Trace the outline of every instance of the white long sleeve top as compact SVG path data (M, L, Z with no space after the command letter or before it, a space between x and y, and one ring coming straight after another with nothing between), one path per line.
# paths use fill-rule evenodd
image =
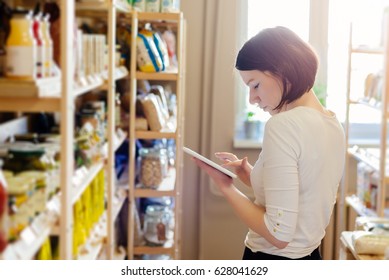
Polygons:
M248 232L245 243L253 252L260 251L265 253L283 256L290 258L300 258L309 254L318 247L325 233L336 199L338 187L344 170L345 150L345 141L343 129L333 112L331 117L312 108L300 106L273 116L266 123L262 150L251 174L251 181L255 197L254 203L265 206L264 222L267 228L272 235L279 240L289 242L288 246L282 249L278 249L252 230Z

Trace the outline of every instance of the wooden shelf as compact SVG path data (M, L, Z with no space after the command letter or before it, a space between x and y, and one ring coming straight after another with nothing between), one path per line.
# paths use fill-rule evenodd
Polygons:
M50 206L54 201L58 201L58 196L56 195L48 202L46 210L38 215L27 228L26 228L21 232L19 240L15 242L8 245L5 251L0 259L11 260L11 259L26 260L30 260L34 258L36 254L39 250L44 242L49 236L58 221L59 215L58 209Z
M87 241L79 250L80 252L76 259L81 260L96 260L100 254L103 248L104 240L107 235L107 221L106 212L104 212L100 218L100 219L94 226ZM86 253L82 253L82 251L86 251Z
M151 73L147 73L138 71L136 73L136 79L139 80L151 80L170 81L177 81L179 77L180 76L176 73L164 72Z
M128 76L129 73L126 67L122 66L119 66L121 67L115 69L115 73L114 76L115 81L118 80L122 79ZM104 73L103 76L105 80L104 84L98 89L104 90L108 90L108 73Z
M366 106L373 109L381 111L380 110L382 109L380 104L379 101L374 100L370 100L361 99L357 100L348 100L349 104L357 105L361 105Z
M379 148L363 148L356 146L353 147L348 149L349 154L350 154L356 158L356 159L365 163L378 172L380 169L379 165L380 161L379 152ZM386 174L389 174L389 166L387 166L387 170ZM387 176L386 180L389 184L389 176Z
M81 1L76 2L76 10L77 12L82 11L90 11L107 12L110 7L110 2L112 2L108 0L96 1L81 0ZM131 6L127 4L127 1L121 0L117 0L113 2L115 3L114 7L115 7L117 12L126 13L130 13L132 9L132 7Z
M352 236L353 232L351 231L345 231L341 233L341 235L340 239L344 247L345 248L349 250L349 251L352 255L352 259L357 260L382 260L384 259L382 255L361 255L357 254L354 248L352 241Z
M145 131L136 131L135 136L138 139L176 139L177 135L175 132L163 132Z
M376 54L380 55L384 54L384 49L381 47L373 48L365 46L355 46L357 47L353 47L351 50L352 53L367 54Z
M73 178L73 186L71 198L72 204L73 204L80 198L82 194L85 190L90 184L96 176L100 170L105 166L102 162L93 165L89 168L83 167L79 168L75 173L75 175Z
M174 168L170 168L170 169L166 178L164 178L159 187L160 188L154 189L149 189L138 187L136 187L134 192L134 196L138 198L141 197L158 197L171 196L175 196L176 171Z
M360 201L358 197L354 196L347 196L346 199L346 204L353 208L356 213L360 216L377 217L377 213L373 210L368 208Z
M182 20L182 14L181 12L173 13L164 13L144 12L137 12L137 17L139 21L157 22L164 21L178 21Z
M0 111L9 112L60 112L61 96L61 82L59 78L52 78L27 81L19 81L1 78L0 81L0 89L1 87L0 95L1 99L0 106ZM74 98L90 91L98 88L103 85L103 79L96 77L88 79L90 81L83 86L76 87L74 91Z
M172 240L168 240L163 246L135 246L134 249L134 254L137 255L147 254L150 255L164 254L173 255L174 253L174 249L173 242Z

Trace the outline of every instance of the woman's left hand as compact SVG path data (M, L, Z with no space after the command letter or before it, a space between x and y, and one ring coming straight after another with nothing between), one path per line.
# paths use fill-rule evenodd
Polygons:
M233 179L229 176L211 166L196 158L192 158L197 165L208 174L215 183L220 189L227 188L231 186L233 182Z

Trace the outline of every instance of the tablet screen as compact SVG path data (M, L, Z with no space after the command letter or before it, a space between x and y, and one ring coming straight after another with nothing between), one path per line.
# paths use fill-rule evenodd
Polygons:
M208 159L194 151L186 147L183 147L184 152L197 158L204 162L220 171L229 176L233 178L237 178L237 175L233 173L227 169L212 161Z

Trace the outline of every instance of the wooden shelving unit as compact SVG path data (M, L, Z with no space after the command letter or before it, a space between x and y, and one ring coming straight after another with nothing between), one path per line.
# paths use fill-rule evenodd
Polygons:
M131 9L126 6L125 1L107 1L99 5L89 4L66 0L59 1L61 11L61 77L24 81L17 81L4 78L0 78L0 112L57 112L61 114L60 133L61 158L60 171L60 192L47 203L47 209L34 219L30 226L24 229L20 238L17 242L10 244L0 258L7 259L32 259L49 235L58 235L60 244L59 251L59 259L73 259L73 205L100 170L106 167L108 184L106 186L107 208L94 228L90 237L85 244L85 248L88 254L80 254L76 259L95 259L101 254L102 248L105 248L105 258L112 259L116 257L114 245L114 221L124 203L125 195L117 197L115 193L114 152L127 137L127 133L116 134L115 127L115 107L113 97L115 93L115 81L127 77L129 73L125 67L115 68L115 49L116 17L117 13L129 13ZM75 98L93 90L100 90L105 88L108 92L108 136L105 152L106 162L102 161L93 165L89 168L83 167L74 172L74 158L73 158ZM88 80L92 82L80 87L74 79L73 67L71 62L73 58L73 48L67 48L73 45L74 27L76 8L83 11L92 10L92 12L103 11L107 17L109 56L108 71Z
M59 235L59 259L124 259L127 254L128 259L133 259L135 254L167 254L176 259L180 259L180 237L182 170L183 117L184 113L184 45L184 19L182 13L141 13L134 11L124 1L108 0L97 3L80 2L73 0L60 0L61 18L61 51L61 66L61 77L23 82L0 78L0 112L59 112L61 117L60 130L61 159L60 170L60 192L47 203L47 209L26 229L20 241L9 246L0 259L32 259L49 235ZM83 167L74 172L74 132L75 98L93 90L107 90L108 115L107 142L103 149L104 159L88 168ZM105 17L107 21L108 54L109 66L107 72L87 80L94 81L81 87L75 82L72 64L73 48L69 48L73 43L75 16L91 17ZM143 131L135 131L135 111L136 85L138 80L164 81L174 83L176 91L177 117L174 128L159 132ZM175 201L174 215L175 221L174 238L161 247L145 246L134 247L134 218L133 207L136 197L162 197L164 196L174 197ZM146 22L151 22L172 26L177 36L176 52L178 63L176 71L156 73L143 73L136 70L136 40L138 25ZM135 187L135 139L175 139L176 151L175 167L170 169L169 173L158 189L141 189ZM77 256L73 256L73 205L96 175L104 168L106 172L106 190L107 208L94 227L90 236ZM115 129L115 81L123 78L129 79L131 84L130 125L129 133L118 133ZM118 20L126 21L132 25L131 69L115 68L116 34L116 24ZM117 148L127 139L129 139L129 186L123 188L123 192L119 194L115 193L116 183L114 168L115 162L114 155ZM129 227L128 248L119 252L115 247L114 221L129 194Z
M134 255L153 254L167 254L176 259L180 259L181 221L181 207L182 169L183 162L182 157L183 133L184 99L184 19L182 13L149 13L133 12L131 17L128 17L131 21L132 28L131 57L136 57L137 31L139 26L147 23L168 25L173 30L175 30L177 40L176 47L176 51L178 66L176 70L170 72L144 73L137 70L136 59L131 61L130 78L131 95L130 100L130 118L129 122L130 134L130 157L129 170L130 194L129 196L130 208L129 222L128 259L134 259ZM135 131L135 111L137 81L145 80L175 83L177 102L177 118L173 129L166 129L159 132L151 131ZM174 238L163 246L134 246L134 206L136 198L159 197L164 197L166 196L174 198L174 217L175 221ZM135 185L136 164L135 151L135 143L137 139L174 139L176 146L175 155L176 153L175 167L170 169L168 176L163 181L157 189L143 189Z
M377 48L361 47L354 47L352 44L352 28L350 28L349 55L348 70L347 101L345 127L346 142L349 146L346 156L345 170L343 182L340 191L340 199L338 204L337 229L337 235L340 236L341 232L348 230L353 230L353 228L346 228L348 223L350 226L350 217L358 216L383 217L387 216L385 209L387 202L386 186L389 181L389 169L387 166L387 130L389 113L388 109L389 95L389 26L388 15L386 12L385 19L385 27L384 34L385 40L384 47ZM360 97L356 100L351 98L351 84L354 56L359 54L368 55L378 55L382 56L383 79L382 96L380 100L370 100L364 96L364 88L360 89ZM350 117L350 112L355 105L360 105L375 109L380 113L380 137L377 141L379 145L367 148L355 145L350 147L350 124L352 120ZM351 180L349 175L352 173L350 169L350 157L353 157L358 162L362 162L371 167L378 175L377 204L376 209L367 208L356 195L355 191L356 187L350 185ZM354 213L348 218L350 209Z

